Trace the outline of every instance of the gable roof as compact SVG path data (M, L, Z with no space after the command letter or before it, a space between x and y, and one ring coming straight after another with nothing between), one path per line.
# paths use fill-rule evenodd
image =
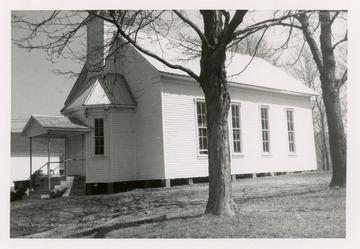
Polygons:
M226 68L229 85L248 87L273 91L312 96L318 95L317 93L300 82L279 68L262 59L240 54L227 52ZM90 62L86 62L67 99L64 107L61 112L81 106L108 105L119 105L136 106L136 101L125 78L121 75L117 74L107 74L105 79L93 73L87 72L87 66ZM172 64L179 64L192 70L195 74L199 75L200 71L200 58L196 56L184 48L179 41L166 38L161 38L143 33L137 33L137 40L141 47L159 56ZM190 77L187 73L181 70L170 68L166 66L158 60L135 49L145 60L159 72L169 75L178 75ZM109 28L101 22L97 25L102 25L101 29ZM110 49L114 49L114 46L121 46L122 42L116 44Z
M48 137L50 134L50 137L56 137L61 138L67 135L72 133L87 132L91 131L92 129L82 124L78 120L74 118L70 118L62 116L35 115L32 115L29 120L26 124L21 134L28 137Z
M86 81L86 79L88 76L87 67L86 62L85 64L82 69L82 70L79 75L75 82L75 83L70 92L64 104L65 105L64 109L66 107L74 101L81 93L89 87L85 85Z
M263 89L265 89L315 96L319 94L305 85L301 82L279 68L260 58L250 56L232 52L227 52L226 68L228 80L232 85L247 86ZM154 38L147 37L141 40L141 44L144 49L156 54L161 57L174 64L180 64L183 66L188 68L198 75L200 72L200 57L194 58L193 54L187 55L187 51L180 46L175 46L180 42L169 39L163 38L154 43ZM160 72L170 74L182 75L190 77L187 73L181 70L170 68L154 58L143 53L140 52L144 58Z
M65 107L60 111L63 111L81 106L108 105L117 105L134 106L136 105L136 101L132 93L129 88L128 84L123 76L119 74L107 74L105 78L98 75L92 76L83 69L82 73L79 77L75 83L73 88L65 102Z

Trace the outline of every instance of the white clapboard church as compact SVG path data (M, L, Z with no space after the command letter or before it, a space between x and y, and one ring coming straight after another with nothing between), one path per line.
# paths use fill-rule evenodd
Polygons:
M43 116L33 115L21 133L31 138L60 138L65 139L66 176L84 176L88 193L101 184L105 184L110 193L116 183L160 181L163 186L168 186L177 179L194 179L208 177L208 170L206 112L203 93L197 82L182 71L168 68L155 59L144 54L129 45L122 46L120 57L115 60L110 55L103 65L104 69L102 73L87 72L88 65L103 59L111 49L103 52L94 52L98 47L104 45L112 34L102 20L96 19L87 26L88 60L76 81L61 111L62 116ZM311 99L316 93L278 68L259 58L254 58L244 55L233 53L228 56L227 69L231 99L231 108L229 116L229 125L231 149L231 174L234 176L246 174L305 171L317 169L312 118ZM174 47L169 47L165 41L157 52L154 44L145 44L146 48L162 56L168 56L169 60L176 61L179 55ZM199 62L195 60L186 62L185 66L190 68L195 72L199 72Z

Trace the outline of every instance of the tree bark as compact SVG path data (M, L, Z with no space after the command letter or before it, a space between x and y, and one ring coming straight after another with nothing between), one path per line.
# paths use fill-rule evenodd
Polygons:
M324 157L323 161L324 165L324 171L329 171L330 169L330 164L329 160L328 149L326 135L326 128L325 119L324 115L323 110L319 110L321 111L320 117L321 121L321 130L322 128L321 134L323 146L322 150L323 150Z
M332 42L331 20L330 11L319 11L319 20L321 25L320 42L320 50L317 46L309 24L309 17L305 14L300 16L298 19L302 25L302 29L311 50L318 69L320 74L321 87L323 92L323 98L328 125L330 154L332 163L332 179L330 183L330 188L335 188L346 187L346 139L341 112L341 108L339 94L339 87L342 86L337 84L336 73L336 63L334 55L334 50Z
M211 47L206 44L203 44L201 60L201 72L200 76L201 80L200 84L204 92L207 111L208 147L209 193L208 203L206 207L205 214L231 216L235 215L236 210L236 206L232 198L231 179L230 151L228 122L228 116L230 104L230 96L228 92L228 83L226 77L225 63L226 57L226 44L221 44L220 40L223 33L221 15L219 11L201 11L204 18L204 33Z
M330 151L332 162L332 167L333 171L332 178L330 185L331 188L346 187L346 138L343 123L341 112L341 106L339 94L339 90L336 83L336 78L335 74L336 66L332 42L332 37L330 17L330 11L320 11L321 33L320 40L323 62L323 69L320 75L321 85L323 92L323 97L328 124L329 135Z
M328 123L330 150L332 165L332 179L330 183L330 188L342 187L346 187L346 139L345 135L340 107L340 102L339 93L331 91L328 87L324 86L323 90L324 102L326 109Z
M226 78L224 77L225 73L220 71L214 73L210 72L205 74L204 81L210 83L204 83L204 90L206 102L207 114L208 141L209 179L209 197L205 213L210 214L233 216L235 213L236 208L232 198L231 179L230 149L229 140L228 119L228 115L230 104L230 99L227 87ZM215 83L217 87L208 87L211 82Z

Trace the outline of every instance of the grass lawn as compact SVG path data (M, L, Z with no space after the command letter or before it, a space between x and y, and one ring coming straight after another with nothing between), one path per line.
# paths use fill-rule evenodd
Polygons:
M10 220L10 238L345 238L346 232L345 212L346 194L345 190L329 190L328 186L331 177L330 173L322 172L313 172L252 179L240 179L233 182L233 195L239 209L235 217L227 218L208 216L203 216L207 198L208 184L197 184L190 186L179 186L170 188L138 189L129 192L106 195L61 198L46 200L24 200L11 203Z

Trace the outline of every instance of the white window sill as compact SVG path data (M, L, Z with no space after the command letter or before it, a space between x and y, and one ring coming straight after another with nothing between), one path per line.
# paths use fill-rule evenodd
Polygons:
M197 158L200 159L208 159L208 154L197 154Z
M95 155L90 159L95 160L105 160L108 158L104 155Z
M268 153L266 153L264 154L263 152L262 157L263 158L272 158L272 154Z
M288 157L293 157L291 158L297 157L297 154L295 153L290 153L289 152Z
M240 153L235 153L237 154L233 153L232 156L232 158L243 158L244 156L244 154Z

